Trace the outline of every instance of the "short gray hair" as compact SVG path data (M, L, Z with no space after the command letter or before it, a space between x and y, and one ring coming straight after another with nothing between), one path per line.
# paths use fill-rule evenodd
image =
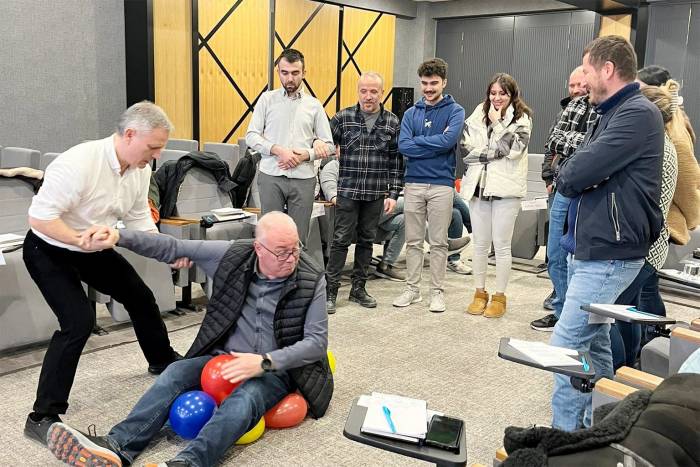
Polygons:
M117 127L117 132L122 137L127 128L131 128L138 131L149 131L160 128L164 129L169 132L173 132L174 126L165 113L162 108L149 101L142 101L131 106L121 114Z
M377 72L373 71L367 71L362 73L358 80L358 88L359 86L359 82L364 78L371 78L379 80L381 85L382 89L384 88L384 80L382 76Z

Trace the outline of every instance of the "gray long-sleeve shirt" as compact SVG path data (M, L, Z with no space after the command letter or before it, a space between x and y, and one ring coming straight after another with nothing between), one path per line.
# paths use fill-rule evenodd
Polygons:
M269 353L274 369L283 370L297 367L320 360L326 354L328 339L328 321L325 305L325 279L321 278L317 284L312 301L307 311L305 322L303 339L290 346L278 348L274 335L273 324L275 311L285 279L268 279L259 272L256 265L256 272L249 287L237 326L229 336L223 349L217 349L229 352L264 354ZM179 240L167 235L125 230L121 230L118 246L126 248L138 254L171 264L176 258L187 257L203 269L208 277L213 277L226 252L231 245L230 241L200 240Z
M261 153L260 171L270 176L285 176L289 178L307 179L315 176L312 162L316 157L312 146L315 139L320 139L327 143L330 151L334 150L333 140L329 120L319 100L300 90L293 96L288 96L284 88L263 93L255 107L246 135L246 145ZM308 150L310 161L302 163L290 170L283 170L278 167L278 158L270 153L274 144L291 149L298 148Z

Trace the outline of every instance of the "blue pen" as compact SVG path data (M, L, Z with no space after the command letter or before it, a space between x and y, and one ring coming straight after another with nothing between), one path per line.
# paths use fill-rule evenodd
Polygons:
M396 429L391 417L391 413L387 406L382 406L383 412L388 423L390 429L392 433L396 433Z
M585 371L589 371L590 368L589 365L586 360L584 356L582 354L581 359L581 361L583 365L583 370Z

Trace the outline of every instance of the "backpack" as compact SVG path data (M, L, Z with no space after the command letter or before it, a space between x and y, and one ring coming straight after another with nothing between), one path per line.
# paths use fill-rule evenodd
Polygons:
M241 158L234 169L231 179L236 185L233 191L235 196L234 208L241 208L246 205L247 200L251 185L256 173L258 164L261 159L260 153L251 149L247 149L243 158Z

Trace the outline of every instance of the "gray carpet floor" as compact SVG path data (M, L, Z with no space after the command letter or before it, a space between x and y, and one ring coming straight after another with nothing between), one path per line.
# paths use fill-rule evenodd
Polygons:
M369 311L347 301L348 287L341 288L337 313L330 317L330 346L337 359L334 396L326 416L319 420L307 419L294 429L268 430L258 442L230 450L222 465L273 466L335 466L420 465L424 463L353 442L343 437L343 428L350 405L357 395L378 391L426 399L430 408L464 419L466 423L469 465L478 461L489 465L496 449L502 445L503 429L510 425L549 424L552 375L499 359L497 353L499 338L503 336L546 341L550 334L530 330L529 322L544 315L541 305L551 288L549 281L530 273L513 271L508 293L508 311L503 318L494 320L466 315L464 311L473 293L471 277L447 272L447 312L433 315L427 311L428 269L424 274L424 301L404 309L393 308L390 303L402 290L404 284L382 280L369 281L367 290L379 300L378 308ZM124 340L133 342L102 349L97 345L81 358L65 421L83 430L94 422L100 435L123 418L154 379L145 372L145 362L131 331L127 327ZM2 396L0 403L0 466L45 466L60 465L47 450L23 437L22 426L33 401L40 368L35 366L0 377ZM171 433L163 432L137 460L137 464L171 459L186 443ZM184 326L182 319L177 327L168 322L174 347L184 354L196 334L197 325ZM688 320L700 314L697 309L669 304L667 313L677 319Z

